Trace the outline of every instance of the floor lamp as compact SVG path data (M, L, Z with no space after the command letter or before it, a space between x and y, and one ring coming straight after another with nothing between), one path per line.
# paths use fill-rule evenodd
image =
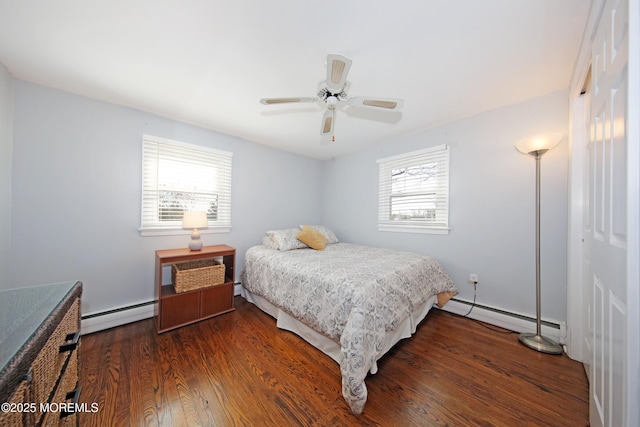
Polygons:
M536 168L536 188L535 195L536 201L535 205L536 213L535 218L536 244L536 333L523 333L519 335L519 342L530 348L544 353L553 354L562 354L562 347L557 343L541 335L541 289L540 266L540 165L541 157L548 151L554 148L560 143L562 135L544 135L518 141L515 145L516 149L520 152L534 157Z

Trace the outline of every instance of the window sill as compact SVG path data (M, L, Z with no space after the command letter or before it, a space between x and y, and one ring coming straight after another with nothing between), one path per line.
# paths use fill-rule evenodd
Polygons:
M426 234L430 234L449 235L449 228L441 227L420 226L414 225L386 224L378 224L378 231L385 232L400 232L407 233Z
M185 235L191 235L192 231L180 228L140 228L138 230L141 236L145 237L154 236L162 236ZM210 227L206 229L199 229L200 235L222 233L227 233L231 231L231 226L222 226L218 227Z

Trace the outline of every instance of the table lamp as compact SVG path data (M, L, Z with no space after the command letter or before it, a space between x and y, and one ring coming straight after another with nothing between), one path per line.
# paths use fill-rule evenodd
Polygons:
M201 250L203 244L201 239L199 230L208 227L208 221L206 212L202 211L185 211L183 215L182 228L185 229L192 229L191 239L189 243L189 249L193 251L197 251Z

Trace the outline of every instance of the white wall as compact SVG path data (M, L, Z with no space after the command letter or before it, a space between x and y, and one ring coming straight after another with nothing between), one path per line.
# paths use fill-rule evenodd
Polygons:
M187 246L188 235L164 237L143 237L139 235L141 184L141 138L144 133L217 148L233 152L232 201L232 232L202 235L205 244L225 243L237 248L236 272L238 276L243 264L243 255L251 245L259 244L266 229L295 226L302 222L320 222L321 200L313 189L321 188L321 161L291 154L245 141L241 139L134 110L89 99L22 81L14 80L15 95L13 161L13 230L11 244L11 287L80 279L84 284L82 312L86 314L153 300L154 250Z
M291 227L303 222L324 223L334 229L342 240L431 254L443 263L460 289L459 299L472 300L474 288L466 282L470 271L479 275L477 303L531 316L535 313L534 232L534 160L517 152L513 146L516 139L551 130L566 133L568 124L567 92L560 92L435 128L396 138L347 156L323 162L269 148L226 135L127 108L99 102L14 79L13 176L11 246L9 287L70 280L84 281L83 313L91 313L153 300L153 250L184 246L189 236L143 237L139 235L141 135L145 133L233 151L233 229L231 233L204 235L205 244L225 243L238 248L237 273L241 271L245 249L259 242L266 229ZM380 232L376 230L377 206L377 158L444 143L451 147L451 234L433 235ZM542 249L543 319L564 322L566 314L567 140L542 158Z
M324 163L325 177L323 219L344 241L409 250L434 256L445 266L460 290L459 299L473 300L473 286L468 283L469 273L477 273L479 277L477 303L535 317L535 159L517 152L513 145L519 139L545 132L560 132L566 135L568 127L568 93L562 91L449 124L393 139L353 154ZM450 235L436 235L378 232L376 227L377 215L377 159L439 144L448 144L450 148ZM561 144L542 158L542 319L562 322L566 319L567 141L566 136Z
M11 227L11 197L12 175L12 141L13 119L13 78L4 66L0 63L0 289L11 288L9 279Z

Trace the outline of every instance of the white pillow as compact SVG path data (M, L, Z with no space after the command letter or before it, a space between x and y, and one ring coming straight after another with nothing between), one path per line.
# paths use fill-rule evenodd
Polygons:
M286 251L296 249L308 248L306 244L297 239L297 235L299 234L300 230L296 228L287 229L267 231L267 235L274 241L276 245L278 250L282 251Z
M262 240L262 245L270 249L276 250L278 249L277 245L273 239L269 236L264 236Z

